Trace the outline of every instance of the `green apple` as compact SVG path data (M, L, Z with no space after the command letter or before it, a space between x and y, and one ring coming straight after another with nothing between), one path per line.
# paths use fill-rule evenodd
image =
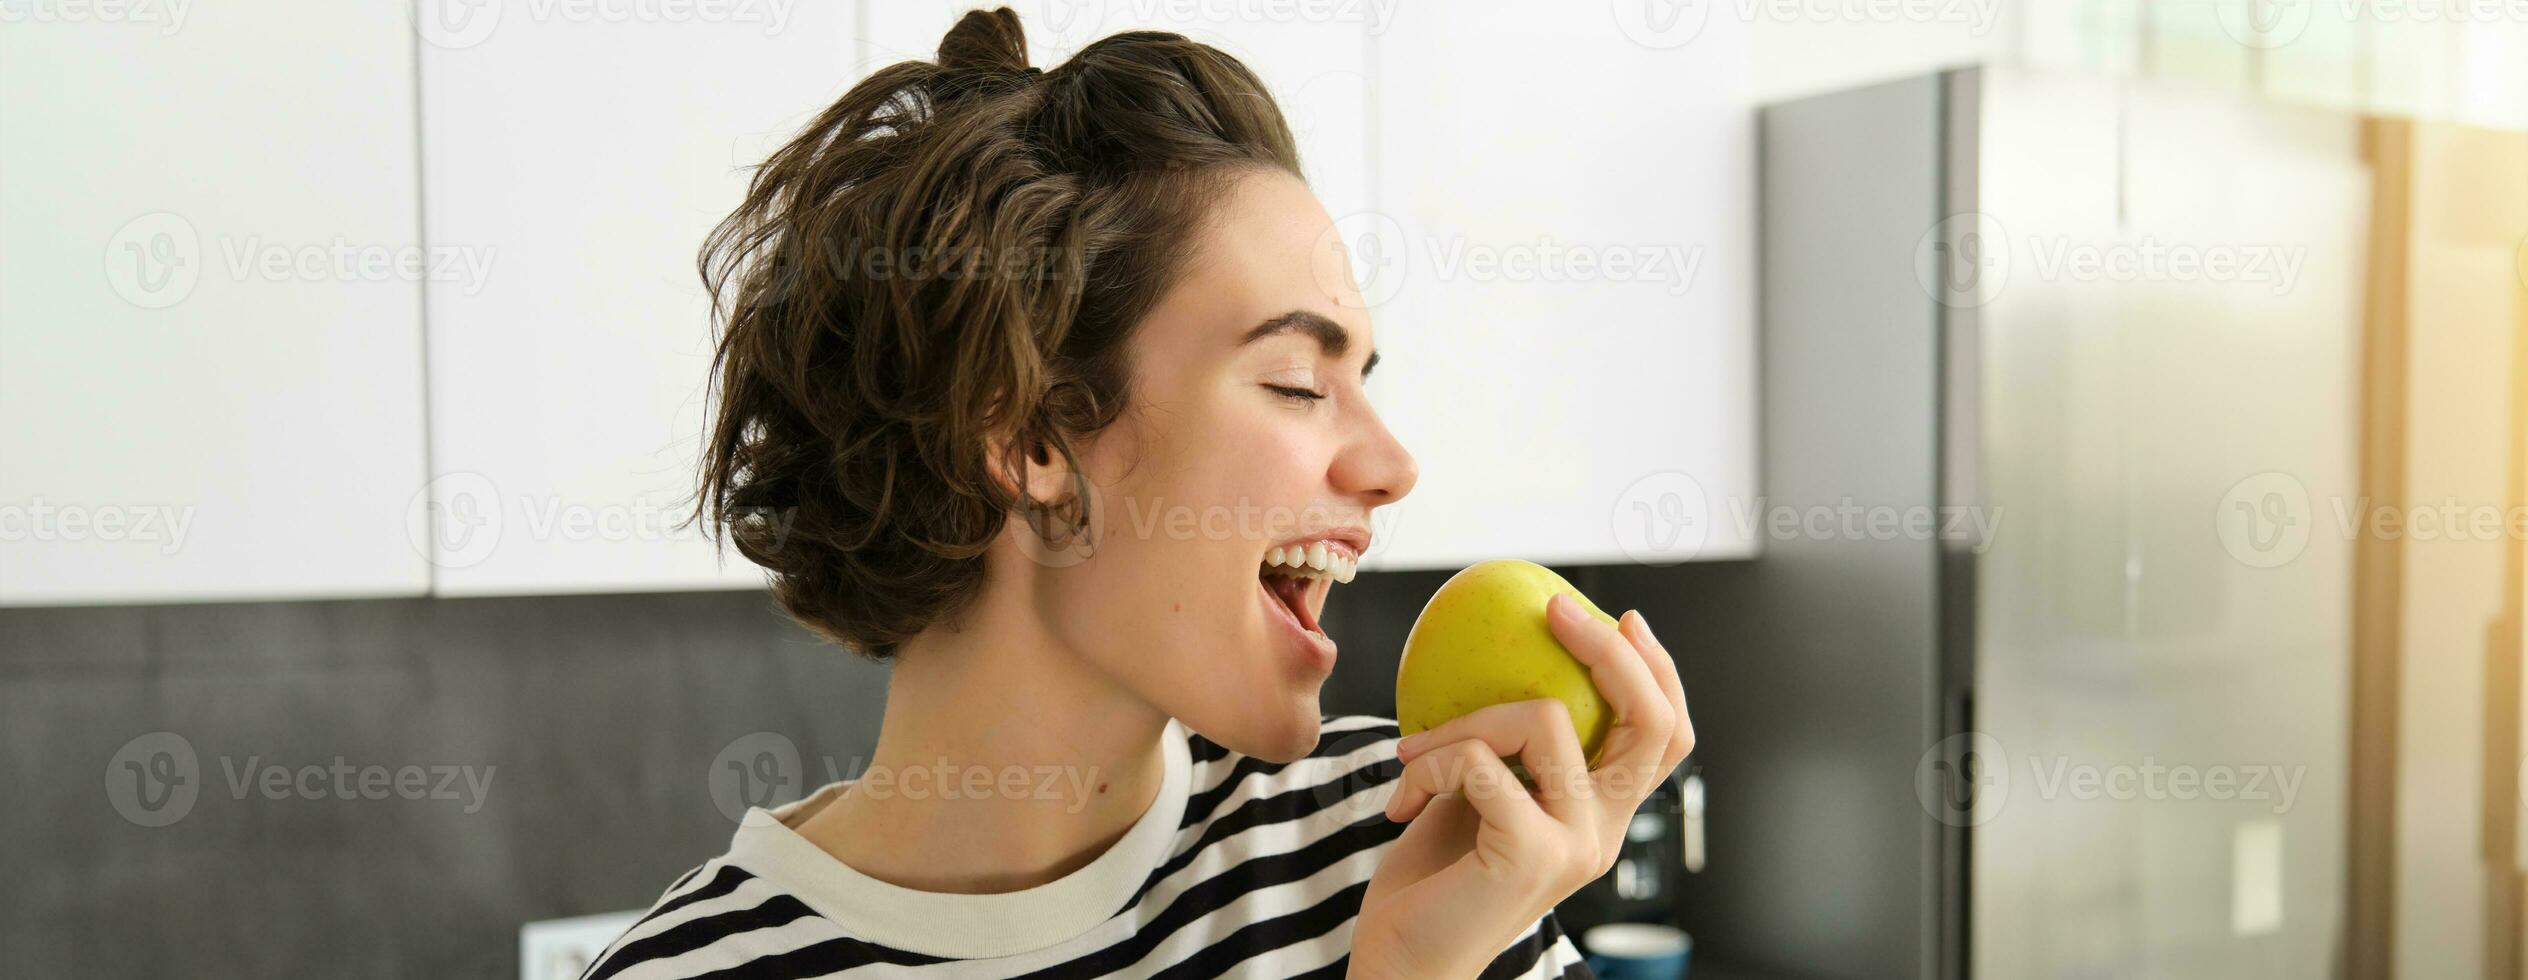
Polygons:
M1402 735L1412 735L1492 704L1551 697L1566 703L1585 757L1594 765L1613 716L1612 708L1595 686L1587 667L1566 650L1547 624L1547 602L1556 593L1571 595L1588 614L1611 625L1617 623L1568 582L1545 567L1526 561L1508 559L1480 562L1453 575L1426 604L1405 640L1396 686L1397 715Z

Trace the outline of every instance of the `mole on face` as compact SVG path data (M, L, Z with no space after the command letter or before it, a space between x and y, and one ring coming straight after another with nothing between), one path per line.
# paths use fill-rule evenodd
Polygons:
M1181 602L1172 602L1172 611L1174 612L1181 613L1182 609Z
M1101 794L1105 793L1108 788L1108 783L1101 782L1097 788L1097 792Z

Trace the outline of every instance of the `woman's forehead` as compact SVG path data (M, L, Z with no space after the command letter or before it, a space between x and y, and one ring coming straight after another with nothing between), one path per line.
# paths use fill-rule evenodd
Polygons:
M1337 323L1356 345L1368 344L1368 330L1341 238L1315 195L1296 177L1275 171L1241 177L1218 200L1215 211L1196 234L1194 246L1170 290L1153 313L1179 314L1221 335L1213 339L1230 343L1243 342L1246 332L1272 318L1299 311Z

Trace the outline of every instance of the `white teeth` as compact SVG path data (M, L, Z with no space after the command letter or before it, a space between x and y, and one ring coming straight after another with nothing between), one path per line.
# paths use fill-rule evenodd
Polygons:
M1357 560L1328 547L1322 540L1303 547L1297 545L1269 548L1263 562L1267 568L1289 568L1288 575L1305 578L1324 578L1339 583L1352 582L1357 574Z

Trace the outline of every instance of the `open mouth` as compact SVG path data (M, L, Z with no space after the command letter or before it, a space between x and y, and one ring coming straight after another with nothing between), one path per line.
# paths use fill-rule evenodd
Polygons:
M1278 546L1268 550L1258 571L1261 583L1268 596L1287 610L1302 630L1323 636L1319 615L1325 599L1334 584L1351 581L1357 573L1357 558L1346 545L1319 540L1302 545Z

